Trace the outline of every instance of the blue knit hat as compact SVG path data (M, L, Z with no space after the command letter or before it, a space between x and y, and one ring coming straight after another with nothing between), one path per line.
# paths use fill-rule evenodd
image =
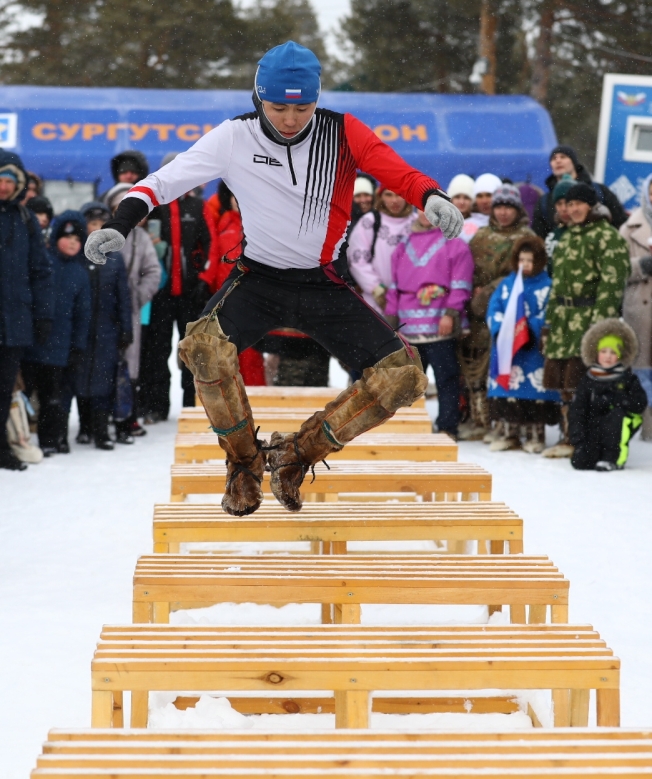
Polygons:
M258 63L254 89L259 99L281 104L308 104L318 101L321 85L320 81L321 67L318 59L312 51L292 41L287 42L268 51Z

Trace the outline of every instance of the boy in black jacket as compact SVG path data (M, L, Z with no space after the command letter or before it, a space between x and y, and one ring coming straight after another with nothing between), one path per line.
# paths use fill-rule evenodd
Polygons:
M569 412L569 428L570 440L575 449L570 462L575 469L586 470L610 471L624 468L629 452L629 442L642 423L642 414L647 404L647 398L638 378L630 369L639 347L636 336L630 325L616 319L605 319L592 326L582 339L582 358L588 369L579 384Z

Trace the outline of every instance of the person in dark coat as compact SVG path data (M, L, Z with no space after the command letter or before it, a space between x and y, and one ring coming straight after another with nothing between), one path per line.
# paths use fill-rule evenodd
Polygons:
M65 400L68 375L67 369L77 364L86 349L90 322L90 285L88 274L84 268L83 246L86 239L86 227L84 218L80 212L69 210L62 213L53 224L52 237L53 248L49 251L53 269L53 285L55 293L55 305L53 327L46 343L28 348L21 366L22 374L28 396L36 389L39 401L38 435L40 447L46 457L56 453L69 453L68 434L68 408Z
M624 468L629 452L629 442L642 424L642 415L647 405L647 397L638 377L630 370L638 351L638 341L632 328L619 319L604 319L592 326L582 338L582 360L589 368L580 381L569 411L569 438L575 448L570 462L578 470L612 471Z
M611 222L617 230L627 219L627 214L617 197L606 185L593 182L591 177L582 164L578 161L576 153L572 146L560 145L553 149L550 155L550 165L553 173L546 179L547 193L543 194L539 200L535 209L532 224L532 228L537 235L545 240L549 233L553 232L557 226L555 222L555 209L553 201L553 192L557 183L565 175L569 175L578 182L584 182L594 188L598 201L608 208L611 215Z
M138 181L145 178L149 172L149 167L147 159L143 153L135 150L126 150L113 157L110 164L111 170L115 183L125 183L134 184Z
M125 350L132 341L131 301L125 264L120 253L110 253L105 265L96 265L84 258L82 263L89 275L91 294L91 316L87 348L77 366L75 377L75 387L80 419L80 427L77 443L90 443L93 439L97 448L110 451L115 447L107 431L114 400L117 368L121 351ZM97 214L102 204L94 202L82 206L81 211L87 221L87 226L101 224ZM105 206L106 220L110 216Z
M149 220L161 220L160 238L169 245L162 262L167 278L166 285L156 293L152 301L150 325L143 339L141 354L141 384L142 402L146 423L152 423L167 419L170 405L170 375L168 362L172 348L173 329L176 324L180 338L184 337L187 323L197 319L211 296L209 285L200 277L209 259L211 236L206 218L204 200L187 194L168 204L157 207L150 213ZM191 373L184 364L181 373L184 406L193 406L195 401L194 381ZM176 155L172 153L164 159L163 164L171 161Z
M35 343L41 344L47 341L52 324L54 309L54 296L51 260L46 252L37 218L20 203L25 191L27 178L20 156L0 149L0 468L23 471L27 466L15 457L9 446L6 433L6 425L23 350Z

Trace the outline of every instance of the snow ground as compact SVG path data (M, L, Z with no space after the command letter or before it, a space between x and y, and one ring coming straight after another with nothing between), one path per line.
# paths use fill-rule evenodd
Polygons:
M169 474L180 398L175 375L174 405L170 421L150 428L147 438L109 454L73 444L73 454L54 458L19 474L0 471L0 689L2 697L0 759L3 779L26 779L50 727L90 725L90 658L102 624L130 622L131 583L136 557L151 550L152 504L168 500ZM494 499L505 501L525 519L525 552L549 555L571 581L570 620L593 624L623 661L622 686L623 726L652 726L652 624L650 602L652 531L652 445L635 439L627 470L608 474L573 472L567 461L553 461L514 452L492 454L481 443L461 443L459 460L479 463L494 474ZM195 712L168 712L165 698L154 700L153 718L171 725L211 724L237 726L240 715L208 697ZM410 727L462 727L524 727L519 715L498 715L501 724L473 715L410 715ZM252 620L263 623L291 616L269 607L223 607L218 618L230 623ZM423 611L377 607L364 613L367 620L413 622L431 618ZM265 716L250 725L257 728L303 727L298 716ZM482 613L438 610L438 620L482 621ZM395 715L373 715L377 727L406 727ZM292 621L313 622L315 616L290 606ZM312 725L330 726L330 715L310 715ZM216 615L193 613L192 620L215 619ZM332 372L332 382L341 386L342 373Z

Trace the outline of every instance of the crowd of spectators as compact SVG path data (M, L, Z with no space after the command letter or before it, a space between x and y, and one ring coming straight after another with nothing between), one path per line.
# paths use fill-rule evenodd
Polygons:
M642 425L644 438L652 441L652 173L641 185L640 206L629 215L606 185L594 183L570 146L552 149L545 193L530 184L516 184L493 173L454 176L447 193L466 219L460 237L449 241L399 195L362 173L354 189L347 253L352 282L370 306L419 351L424 367L433 369L440 406L435 428L463 440L483 440L494 451L517 449L550 457L571 457L574 467L623 466L629 437ZM175 327L180 337L225 280L242 249L244 235L237 203L224 181L206 201L201 187L156 210L130 234L123 249L100 267L87 261L82 250L88 233L103 227L129 189L148 174L148 160L138 151L125 151L110 160L114 185L94 201L56 215L37 175L28 172L17 155L0 149L0 467L19 471L47 456L69 453L68 419L74 398L80 418L76 442L110 452L116 444L129 445L169 415L171 374L168 367ZM297 331L281 328L239 356L245 384L327 385L330 356L323 347ZM524 322L508 378L497 375L498 344L514 289L521 294ZM184 405L194 405L193 375L180 364ZM560 424L560 442L545 448L545 425ZM29 432L37 430L38 446L33 445Z

